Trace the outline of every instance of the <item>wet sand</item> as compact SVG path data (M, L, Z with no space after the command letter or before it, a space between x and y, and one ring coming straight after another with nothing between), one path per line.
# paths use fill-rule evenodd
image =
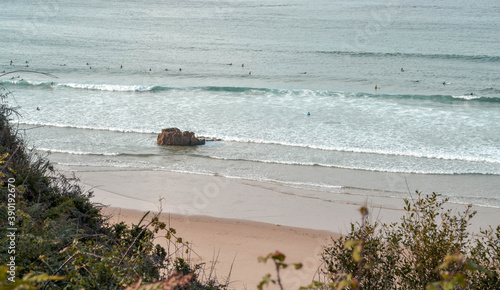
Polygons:
M75 173L86 187L94 191L94 201L115 207L145 211L156 210L161 206L164 212L191 216L198 215L246 220L340 233L345 233L349 228L350 223L360 220L359 207L367 206L373 219L377 219L383 222L398 222L403 214L403 200L399 198L370 196L347 193L328 193L328 199L324 198L325 192L287 186L282 184L250 180L226 178L219 176L192 174L163 171L137 170L89 170L85 171L81 170ZM476 207L478 213L472 222L470 229L475 232L481 227L500 224L500 210L496 208ZM455 211L465 209L464 205L448 203L448 207ZM416 197L413 193L409 197Z

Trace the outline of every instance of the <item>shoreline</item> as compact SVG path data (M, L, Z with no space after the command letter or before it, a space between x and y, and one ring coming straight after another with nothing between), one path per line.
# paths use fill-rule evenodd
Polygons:
M145 211L160 211L190 216L209 216L213 217L245 220L308 229L322 230L342 234L349 230L351 222L360 222L359 208L366 206L369 210L371 218L387 223L398 222L403 215L404 202L402 198L359 195L346 192L340 193L328 192L328 199L324 198L326 192L309 189L292 187L277 183L228 178L220 176L173 172L169 171L104 169L94 170L88 167L74 172L86 189L91 189L94 193L93 201L115 207ZM474 206L473 209L478 212L468 229L472 232L478 233L480 228L500 224L500 212L498 208ZM445 206L455 212L465 209L467 205L448 202ZM353 180L360 179L356 172L347 172L341 177ZM451 182L443 177L443 185ZM424 190L423 194L431 194Z
M240 179L233 179L217 176L161 171L138 170L80 171L74 172L86 189L90 189L94 192L93 202L125 209L133 209L143 211L165 212L187 216L208 216L218 218L235 219L308 229L328 231L341 234L347 231L351 222L360 221L359 207L367 205L378 218L382 215L394 222L403 205L402 200L391 198L370 197L346 194L331 194L337 197L335 202L323 200L312 190L284 186L280 184Z
M500 187L500 180L499 175L410 173L378 171L332 167L309 166L255 162L246 160L207 160L203 157L190 156L197 148L189 148L184 151L177 152L178 148L155 148L156 151L145 151L146 156L125 155L121 156L100 156L71 154L52 152L49 157L61 171L80 171L84 172L95 171L161 171L196 175L219 176L226 177L231 180L244 180L258 184L270 184L285 188L299 188L293 194L306 197L309 193L328 202L335 202L339 199L343 200L345 195L352 195L373 199L372 197L404 199L412 197L416 190L428 194L434 192L450 198L450 202L463 205L472 204L482 207L500 209L500 201L497 194ZM142 152L143 148L135 148ZM206 147L199 150L211 149Z

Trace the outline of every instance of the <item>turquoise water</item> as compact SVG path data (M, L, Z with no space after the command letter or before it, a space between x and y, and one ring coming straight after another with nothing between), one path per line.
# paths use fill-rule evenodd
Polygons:
M0 71L19 71L0 77L1 81L16 97L9 101L20 107L19 123L31 145L39 150L53 152L52 159L61 166L93 166L182 171L270 181L317 188L325 192L338 191L348 185L329 177L335 168L399 174L460 175L469 180L482 175L498 183L500 172L500 5L497 1L375 1L228 1L60 1L9 0L2 2L3 17L0 21ZM195 148L160 148L156 146L156 133L169 126L224 140ZM476 192L444 192L457 201L500 207L500 196L497 189L486 189L480 185ZM404 195L389 184L385 186L362 189L372 195ZM47 73L51 76L20 71L29 70Z

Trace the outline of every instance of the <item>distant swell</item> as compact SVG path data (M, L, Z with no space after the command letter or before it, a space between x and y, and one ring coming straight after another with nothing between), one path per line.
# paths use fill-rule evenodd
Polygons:
M496 103L500 103L500 98L496 97L485 97L478 95L466 95L468 94L460 95L387 95L361 94L357 94L358 97L361 96L376 98L389 99L425 100L448 103L455 102L463 102Z
M13 85L21 87L35 87L49 89L65 88L87 90L107 91L116 92L154 92L174 90L196 90L218 92L234 92L238 93L245 92L269 92L274 90L263 88L237 87L223 87L211 86L187 88L177 88L162 86L129 85L105 84L90 84L68 83L46 82L23 80L9 80L0 82L1 85Z
M198 87L197 89L205 91L227 92L277 92L277 90L269 89L265 88L261 88L241 87L222 87L212 86L208 86L206 87Z
M35 87L45 89L50 89L67 88L71 89L92 90L102 91L119 92L140 92L159 91L163 91L170 90L173 88L158 86L130 85L101 84L89 84L67 83L48 82L44 82L21 80L11 80L9 81L4 81L0 83L4 85L13 85L21 87Z
M151 91L158 88L157 87L149 86L132 85L132 86L117 85L95 84L81 84L68 83L64 84L56 84L55 87L65 87L79 89L96 90L105 91L128 92L134 92Z
M463 94L465 95L409 95L387 94L359 93L355 93L320 90L296 90L243 87L223 87L213 86L197 87L179 88L160 86L126 85L102 84L88 84L66 83L45 82L9 80L0 82L3 85L11 85L23 87L35 87L45 89L56 89L60 88L86 90L91 90L117 92L135 92L139 93L144 92L181 91L190 91L215 92L241 94L249 95L267 93L273 95L277 98L284 96L293 96L302 97L306 96L329 97L360 98L366 98L406 100L421 100L450 103L451 102L468 102L491 103L500 103L500 97L486 97L479 94L473 95Z
M316 51L316 53L323 54L341 55L357 57L391 57L412 58L438 59L463 60L469 61L494 62L500 62L500 56L476 55L469 55L447 54L432 54L410 53L392 53L370 52L346 51Z

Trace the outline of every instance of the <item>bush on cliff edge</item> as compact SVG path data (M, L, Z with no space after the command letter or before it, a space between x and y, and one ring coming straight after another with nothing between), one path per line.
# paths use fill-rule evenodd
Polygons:
M332 241L332 245L324 247L322 259L326 266L323 272L327 278L330 285L338 285L339 281L350 280L352 289L500 289L500 225L483 230L479 236L469 233L467 228L476 212L472 211L470 204L464 211L454 215L451 210L444 210L443 206L449 199L441 199L438 194L423 195L416 191L416 199L405 199L405 215L401 218L401 222L387 225L369 221L365 212L361 224L351 224L351 231L345 236Z

